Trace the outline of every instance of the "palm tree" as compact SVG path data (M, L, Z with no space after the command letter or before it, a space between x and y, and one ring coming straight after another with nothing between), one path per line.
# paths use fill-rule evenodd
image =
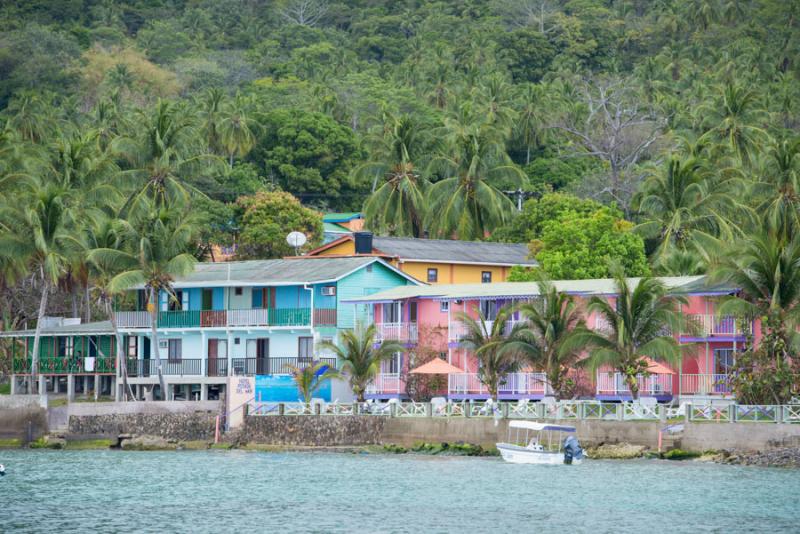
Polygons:
M515 189L524 183L525 177L518 167L509 160L498 133L490 125L447 121L450 134L449 145L453 155L441 156L432 161L431 170L445 177L428 188L428 211L427 226L434 235L444 238L457 237L462 240L483 239L494 229L506 223L510 218L514 208L513 202L494 185L502 180Z
M637 281L625 279L619 268L615 267L616 294L614 303L603 297L591 297L587 313L596 313L608 325L605 331L588 331L581 336L584 343L591 348L587 363L593 372L603 366L609 366L623 375L634 400L639 398L638 376L648 373L649 362L644 358L675 364L679 363L682 355L681 347L670 333L681 331L684 323L681 315L676 309L676 303L687 301L682 297L668 295L665 285L655 278L645 277Z
M316 362L304 367L300 367L292 365L287 365L286 367L293 379L307 406L310 406L314 394L324 383L327 379L339 378L339 373L335 369L331 369L328 365L322 362Z
M543 85L526 84L519 94L519 106L515 128L516 137L521 140L526 150L526 165L530 164L531 148L543 145L546 128L546 120L544 116L546 93Z
M366 388L379 372L381 363L391 358L396 354L405 350L404 346L399 342L392 340L385 340L380 345L375 344L376 330L375 324L371 324L366 328L359 326L354 330L346 330L341 333L341 346L329 341L324 341L319 344L320 349L329 350L335 354L338 360L342 362L341 371L348 379L351 388L359 402L364 402Z
M732 216L747 211L732 193L740 187L740 180L734 177L718 179L710 175L702 161L695 158L682 159L673 155L662 171L650 175L643 184L641 190L634 198L634 206L642 213L644 221L635 228L646 238L656 238L659 242L659 255L663 254L673 245L684 251L698 231L729 240L737 229L731 221Z
M569 392L568 373L580 359L584 348L582 335L585 331L585 321L582 311L571 295L558 291L552 283L545 281L538 282L540 296L535 301L519 305L517 308L524 320L513 327L502 350L509 350L535 368L543 369L547 377L547 384L557 399Z
M134 394L128 382L127 360L123 348L123 339L118 327L113 308L114 299L121 294L121 289L111 287L111 282L118 273L112 265L106 265L103 261L103 254L92 255L93 250L115 250L123 246L122 239L125 229L125 223L105 215L100 215L89 222L80 235L70 237L80 256L87 258L91 278L98 302L109 319L116 342L116 364L123 381L123 394L135 398Z
M511 313L511 307L504 307L498 310L495 320L488 324L484 314L479 309L477 320L464 312L458 312L456 315L466 328L466 334L462 339L460 345L474 354L478 361L478 379L486 386L492 401L497 401L497 393L500 382L507 375L516 371L518 367L518 354L506 347L507 339L506 325Z
M763 338L760 344L765 349L771 364L781 367L800 349L800 339L796 329L800 321L800 236L793 234L787 239L778 231L768 228L731 245L725 261L712 273L712 279L726 282L739 289L739 295L726 299L720 306L718 312L748 318L762 317Z
M253 132L254 122L249 118L246 104L244 99L241 95L237 94L235 100L223 113L223 117L219 124L219 139L222 146L229 156L229 167L233 167L234 156L241 158L245 157L255 145L256 139Z
M760 106L757 93L742 86L727 82L721 89L718 97L712 106L701 106L699 110L702 114L707 114L716 125L703 136L710 136L724 144L739 160L743 166L749 167L756 152L766 136L766 132L762 128L752 125L764 114Z
M193 270L196 260L189 252L195 245L194 235L196 230L192 220L179 210L166 206L158 206L151 200L137 205L137 210L131 214L127 221L121 222L121 248L98 248L91 251L88 258L91 262L118 273L108 282L107 291L111 295L139 286L144 286L148 301L147 306L151 319L151 346L154 350L159 382L163 400L167 397L158 342L158 296L165 293L172 301L176 298L171 284L178 277L185 276Z
M120 178L132 178L135 185L134 190L123 209L123 215L130 209L132 205L146 197L153 199L160 205L186 201L191 193L203 194L185 181L186 172L199 169L200 163L213 164L219 159L206 153L193 116L183 105L159 100L151 114L142 113L137 139L118 138L114 144L116 149L127 157L131 168L120 173Z
M428 181L420 175L417 165L425 152L430 149L430 141L414 118L408 115L397 117L387 113L384 127L380 133L374 136L370 152L373 156L373 160L362 165L353 171L355 176L381 176L386 180L372 194L365 203L364 209L367 226L377 232L397 235L419 237L422 232L425 215L425 205L424 192Z
M771 228L776 228L783 236L790 236L800 230L800 138L790 140L779 140L771 144L768 149L766 167L763 181L755 185L755 192L758 197L764 198L757 210L759 214L764 216Z
M75 227L75 221L69 206L68 192L59 185L51 183L42 183L38 180L26 179L22 188L23 194L14 196L14 204L5 203L0 208L0 249L4 250L4 254L24 260L41 284L41 293L33 346L31 377L32 383L32 391L36 392L36 376L38 368L39 347L42 327L51 290L66 273L69 263L70 253L68 245L68 237Z

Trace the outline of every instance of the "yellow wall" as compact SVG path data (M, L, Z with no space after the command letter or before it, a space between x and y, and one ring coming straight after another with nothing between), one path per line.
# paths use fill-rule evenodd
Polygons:
M427 282L427 268L438 268L438 284L463 283L482 283L482 271L492 271L492 282L501 282L506 281L511 267L454 264L448 263L441 263L406 261L399 263L395 260L391 260L390 263L404 272L423 282ZM318 253L320 255L355 255L355 245L352 240L347 240L339 244Z
M320 252L319 255L355 255L355 245L353 240L345 240L345 241L325 250Z
M423 282L427 282L427 271L430 267L438 269L438 284L463 283L482 283L482 271L492 271L492 282L506 282L510 267L452 264L446 263L414 262L406 261L399 265L400 270Z

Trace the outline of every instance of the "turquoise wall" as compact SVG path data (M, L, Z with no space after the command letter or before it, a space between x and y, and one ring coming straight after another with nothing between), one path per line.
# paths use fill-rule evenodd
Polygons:
M406 278L378 262L372 264L371 273L366 266L338 281L338 294L337 319L339 328L354 328L357 322L365 322L367 318L367 305L355 305L341 302L352 298L365 296L394 287L413 284Z

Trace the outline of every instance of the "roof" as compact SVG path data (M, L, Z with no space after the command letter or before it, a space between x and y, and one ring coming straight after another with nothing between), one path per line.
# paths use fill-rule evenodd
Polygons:
M535 266L539 263L530 258L530 250L526 244L514 244L504 243L430 239L395 237L382 237L374 236L373 241L373 248L390 255L406 260L416 260L449 263L469 263L490 265L524 265Z
M324 233L344 233L348 234L353 231L338 224L330 222L324 222L323 225L324 229Z
M373 236L373 245L371 255L396 258L402 261L422 261L438 263L467 264L511 266L519 265L530 266L538 266L537 260L529 258L530 252L526 244L517 244L471 241L429 239L400 237L387 237ZM316 255L343 242L354 239L351 232L310 252L309 256Z
M572 426L560 425L530 421L521 421L515 420L508 423L510 428L520 428L530 430L539 431L546 430L566 432L576 432L576 428Z
M354 219L359 219L364 218L360 212L344 212L342 213L329 213L323 215L323 222L337 223L340 222L347 222Z
M78 335L113 335L113 330L110 321L95 322L70 325L64 325L45 327L41 328L41 335L57 336ZM29 329L27 330L0 332L0 337L8 337L12 336L19 337L27 337L35 335L35 329Z
M397 287L370 295L351 299L347 302L383 302L413 298L440 300L514 298L526 298L535 297L540 294L538 282L501 282L488 284L447 284L431 286L409 286ZM616 287L614 279L589 279L587 280L563 280L551 282L557 290L570 294L586 296L616 295ZM662 277L658 279L674 294L705 294L704 276L692 276L688 277ZM634 288L642 278L629 278L629 282ZM736 288L725 288L726 294L734 292ZM721 286L714 286L715 291L722 291Z
M372 257L342 257L330 258L322 256L311 259L288 259L258 260L195 264L195 271L184 277L175 280L173 286L177 288L204 287L211 285L216 286L248 286L269 285L273 286L315 283L334 282L372 263L377 262L406 279L415 283L420 283L413 278L378 258Z

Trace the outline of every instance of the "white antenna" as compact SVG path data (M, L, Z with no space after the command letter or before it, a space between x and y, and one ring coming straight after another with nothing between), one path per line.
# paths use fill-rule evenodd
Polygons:
M294 231L288 234L286 238L287 243L295 249L295 255L299 255L299 248L305 244L307 240L306 236L302 232Z

